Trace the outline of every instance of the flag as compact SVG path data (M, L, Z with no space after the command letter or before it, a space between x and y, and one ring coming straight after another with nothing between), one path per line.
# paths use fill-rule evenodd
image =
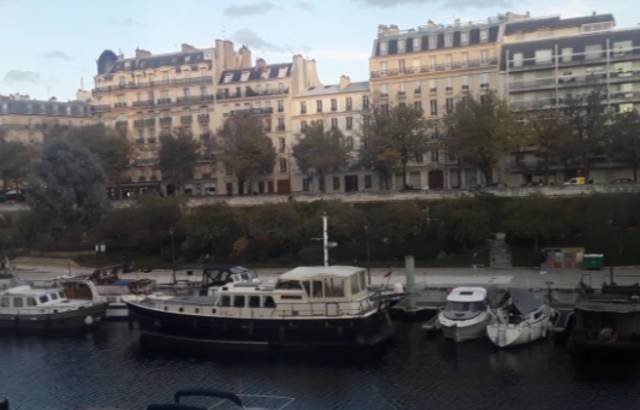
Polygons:
M384 278L388 278L392 275L392 271L388 271L384 274Z

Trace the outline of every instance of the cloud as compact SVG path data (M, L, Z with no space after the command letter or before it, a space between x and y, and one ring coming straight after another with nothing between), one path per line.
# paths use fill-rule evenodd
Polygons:
M35 72L31 71L19 70L10 70L4 75L3 82L8 84L23 83L40 84L42 81L40 73Z
M236 42L256 50L277 52L280 51L286 51L286 48L267 41L262 38L255 32L247 28L244 28L239 30L232 35L232 39Z
M258 15L270 12L276 9L278 7L271 2L267 1L253 3L243 4L245 5L230 6L226 7L223 11L224 15L229 16L233 16L238 17L247 16Z
M311 14L315 14L315 10L314 6L310 3L305 1L300 1L296 3L293 7L300 10L305 11Z
M375 7L386 8L393 7L405 4L421 4L434 3L434 0L352 0L352 2L360 3L366 6Z
M62 51L58 50L53 50L43 54L43 57L54 60L60 60L71 61L72 59L69 55Z
M130 17L126 17L124 18L112 18L108 21L113 25L123 28L132 28L143 27L147 26L145 24L134 19Z
M447 0L443 3L445 7L461 9L477 8L496 7L503 8L510 7L514 4L512 0Z

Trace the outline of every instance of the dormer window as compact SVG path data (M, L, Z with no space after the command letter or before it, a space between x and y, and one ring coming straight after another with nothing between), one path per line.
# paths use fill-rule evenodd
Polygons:
M404 53L406 48L406 44L405 40L401 39L400 41L399 39L397 43L398 53Z
M288 68L286 67L280 67L278 71L278 78L285 78L287 74Z
M444 47L452 47L453 45L453 33L445 33L444 38Z
M428 39L429 48L430 50L438 48L437 47L437 36L435 35L430 35Z
M421 38L417 37L418 38L413 38L413 51L420 51L422 47L421 46Z
M243 82L248 81L250 74L250 72L248 71L243 71L241 75L241 79L239 79Z
M380 45L380 55L387 55L388 51L388 46L387 42L381 42Z
M461 32L460 35L460 41L462 45L467 45L469 42L469 32Z
M261 74L261 78L264 79L268 79L270 74L270 69L264 69Z
M225 74L223 79L223 83L230 83L232 81L233 77L233 73L229 73Z
M483 29L481 30L480 31L480 42L488 42L489 36L489 34L488 29Z
M185 56L185 60L184 58L185 63L189 63L191 61L191 57L189 56Z

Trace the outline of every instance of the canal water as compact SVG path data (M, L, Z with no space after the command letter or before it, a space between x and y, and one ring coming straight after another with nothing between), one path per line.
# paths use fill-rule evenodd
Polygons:
M0 336L0 394L10 398L12 410L47 410L74 409L84 406L113 406L130 409L143 409L145 404L169 402L175 390L192 387L224 389L238 393L289 396L297 399L286 409L563 409L640 409L640 360L612 361L598 359L574 360L565 349L550 342L543 342L507 351L498 350L485 340L455 345L440 338L427 339L418 325L401 325L395 341L382 350L365 354L308 351L269 353L226 352L211 356L195 355L188 351L150 352L140 347L138 331L129 329L126 323L107 323L99 330L82 336L57 338Z

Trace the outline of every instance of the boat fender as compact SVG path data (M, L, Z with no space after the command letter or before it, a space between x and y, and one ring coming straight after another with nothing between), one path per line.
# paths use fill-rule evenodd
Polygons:
M87 326L89 326L93 324L94 322L93 316L89 315L85 317L84 322Z

